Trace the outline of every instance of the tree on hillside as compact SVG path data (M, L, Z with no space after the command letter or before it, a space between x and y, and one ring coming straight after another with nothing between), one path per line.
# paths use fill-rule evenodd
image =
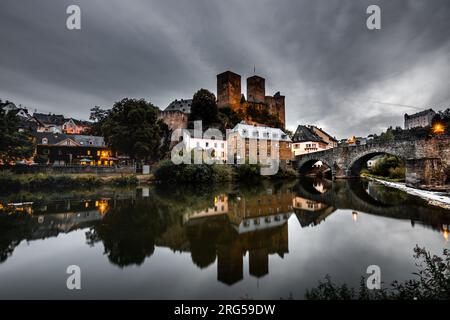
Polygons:
M198 120L202 120L202 124L204 130L210 127L221 123L220 122L218 114L218 110L216 102L216 98L214 94L209 91L205 89L201 89L194 94L191 107L191 112L189 116L189 121L192 122Z
M232 109L229 107L225 107L220 109L219 110L218 117L222 125L222 130L233 128L239 123L243 120L244 117L240 114L236 112Z
M0 160L5 163L12 161L20 160L30 158L34 151L34 147L33 138L26 132L19 132L20 119L15 112L7 112L5 109L6 103L0 103Z
M254 121L265 125L271 127L279 128L283 128L283 124L279 121L278 117L272 114L266 109L261 109L256 106L257 105L251 104L250 104L247 109L247 115Z
M157 118L157 108L143 99L139 99L141 100L124 98L122 101L116 102L111 110L109 110L107 116L102 121L101 131L108 145L114 150L127 155L134 159L144 162L151 162L156 161L163 157L166 144L166 140L168 128L167 125Z

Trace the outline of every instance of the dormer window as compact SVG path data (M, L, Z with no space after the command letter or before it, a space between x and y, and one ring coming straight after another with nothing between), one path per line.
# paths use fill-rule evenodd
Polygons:
M42 138L42 144L48 144L48 139L46 138Z

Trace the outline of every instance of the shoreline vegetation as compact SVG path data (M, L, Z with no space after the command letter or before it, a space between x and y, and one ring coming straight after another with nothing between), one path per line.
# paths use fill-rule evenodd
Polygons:
M417 271L412 274L416 277L409 280L403 281L394 281L389 285L382 284L381 289L369 290L366 285L367 280L365 277L361 277L359 290L355 288L350 287L346 284L334 284L329 275L325 276L325 279L319 282L317 287L307 290L304 297L308 300L448 300L450 296L450 251L444 248L442 256L433 255L424 248L417 246L414 249L414 258L416 262Z
M209 165L205 164L193 165L188 165L184 164L176 165L169 160L163 161L156 165L152 173L148 175L139 175L133 174L123 175L113 174L107 175L85 174L48 174L44 173L30 174L17 174L7 171L0 172L0 192L14 192L22 190L38 191L42 189L47 190L56 188L61 189L74 188L72 189L93 188L104 186L132 186L150 184L156 183L161 184L186 184L190 183L199 184L217 183L242 181L243 182L274 179L293 179L298 177L297 171L289 168L279 168L278 173L272 176L264 176L260 175L260 165L255 165L245 164L233 166L215 164Z
M139 181L136 175L125 175L103 176L92 174L46 174L42 173L32 174L15 174L7 171L5 172L0 172L0 192L16 192L22 190L39 191L37 190L61 189L94 188L107 185L110 186L127 186L138 185Z
M290 168L279 168L278 172L274 175L264 176L260 174L261 165L255 164L226 165L216 164L201 164L195 165L183 164L175 165L170 160L160 162L155 168L154 173L154 180L159 183L165 184L182 183L215 183L237 181L254 181L270 179L280 179L298 178L298 173Z

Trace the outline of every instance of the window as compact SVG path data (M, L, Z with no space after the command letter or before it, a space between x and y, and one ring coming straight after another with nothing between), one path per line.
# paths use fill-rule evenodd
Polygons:
M205 146L208 147L209 145L208 141L207 143L206 141Z
M91 151L89 150L87 150L87 155L91 155Z
M48 139L46 138L42 138L42 144L48 144Z
M214 143L214 148L217 148L217 143Z
M100 156L100 151L97 151L97 156Z
M224 143L221 143L221 147L224 148Z
M200 142L196 142L196 147L200 147Z

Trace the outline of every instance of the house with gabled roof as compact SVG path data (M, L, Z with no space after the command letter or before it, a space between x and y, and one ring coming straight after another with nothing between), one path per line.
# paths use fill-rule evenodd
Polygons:
M303 125L299 125L296 130L293 136L292 143L292 151L294 156L325 150L329 148L329 143L327 142L309 126Z
M41 132L37 132L35 136L37 148L36 151L37 155L43 156L48 158L48 163L54 165L80 165L103 166L113 166L118 160L106 146L103 137L82 135L70 135L57 133Z

